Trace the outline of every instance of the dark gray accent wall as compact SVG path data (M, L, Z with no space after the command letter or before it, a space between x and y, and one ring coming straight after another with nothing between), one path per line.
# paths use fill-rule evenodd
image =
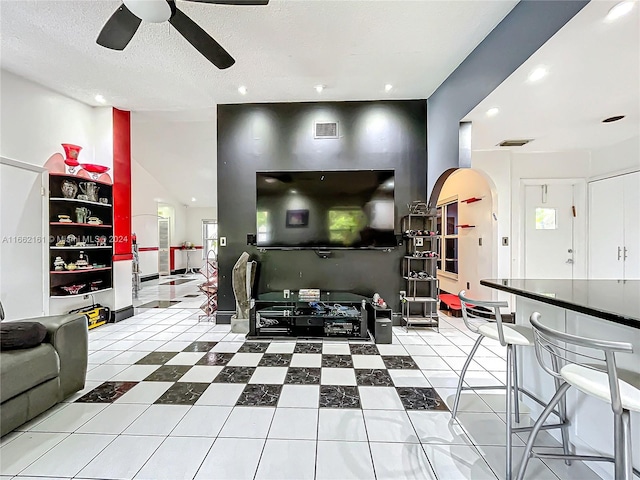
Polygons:
M218 211L219 235L227 238L227 246L219 248L219 310L235 310L235 302L231 284L232 267L241 253L247 250L259 263L259 292L318 287L324 291L346 291L368 295L377 292L391 304L394 309L398 309L398 292L401 288L400 267L404 246L388 252L373 250L334 250L331 258L320 259L313 250L290 251L270 250L263 252L246 244L246 234L256 232L256 171L314 170L395 170L396 231L400 230L399 219L408 212L406 204L414 200L426 200L426 100L407 101L263 104L218 105ZM314 121L339 121L339 139L314 139Z
M428 156L427 191L430 196L439 176L448 169L467 166L459 164L459 122L466 115L587 4L589 0L521 0L512 10L440 86L428 99Z

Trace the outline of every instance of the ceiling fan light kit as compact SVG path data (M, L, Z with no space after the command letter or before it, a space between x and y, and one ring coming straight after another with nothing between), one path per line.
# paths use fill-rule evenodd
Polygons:
M161 23L168 21L190 44L219 69L225 69L231 67L235 62L232 56L215 40L203 29L182 11L178 9L174 0L124 0L122 4L107 21L96 40L99 45L114 50L124 50L134 36L142 21L153 23ZM259 6L268 4L268 0L188 0L200 3L241 6Z

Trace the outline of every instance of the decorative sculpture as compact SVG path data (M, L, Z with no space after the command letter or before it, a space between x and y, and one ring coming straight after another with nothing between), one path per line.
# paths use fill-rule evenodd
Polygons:
M232 273L232 284L236 302L236 314L231 317L231 331L235 333L248 333L249 329L249 313L251 306L251 294L252 286L254 282L256 261L249 261L249 253L243 252L234 266Z

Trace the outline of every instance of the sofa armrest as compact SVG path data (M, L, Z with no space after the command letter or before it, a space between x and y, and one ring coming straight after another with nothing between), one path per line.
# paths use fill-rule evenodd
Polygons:
M30 320L41 322L47 329L47 334L44 341L51 344L57 351L60 361L60 388L64 398L84 388L88 359L88 320L85 314L69 314L63 315L35 318Z

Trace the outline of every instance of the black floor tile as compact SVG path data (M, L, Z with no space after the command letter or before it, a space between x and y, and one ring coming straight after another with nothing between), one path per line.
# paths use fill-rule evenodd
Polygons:
M181 298L195 298L201 296L198 294L188 294L186 295L185 295Z
M173 305L180 303L180 301L166 300L155 300L138 306L135 308L167 308Z
M181 351L186 352L209 352L218 342L195 341Z
M164 365L168 361L174 357L179 352L162 352L156 351L151 353L134 363L140 365Z
M198 365L219 366L223 366L227 364L235 354L233 353L227 353L209 352L195 364Z
M387 369L419 369L419 366L415 362L410 356L383 356L382 358L385 365Z
M292 358L292 354L264 354L259 362L258 366L271 366L275 367L279 366L281 367L285 366L289 366Z
M316 343L308 342L297 342L294 349L294 353L322 353L322 343L314 342Z
M137 382L104 382L104 383L95 388L76 400L76 402L87 403L110 403L115 401L136 385L139 383Z
M320 390L320 395L319 406L322 408L361 408L359 395L357 387L353 386L321 385Z
M192 366L176 365L163 365L156 370L143 380L146 381L172 381L176 382L188 371L192 368Z
M255 370L255 367L233 367L225 366L223 369L216 377L213 381L215 383L248 383Z
M207 383L178 382L173 385L161 396L153 403L158 404L187 405L193 405L208 387L211 384Z
M394 386L394 383L387 370L381 369L356 369L355 372L357 385L362 386Z
M435 389L430 387L396 387L396 389L404 407L408 410L432 410L449 411L449 410L445 403L439 396Z
M380 354L376 346L371 344L349 344L351 353L353 355L380 355Z
M285 384L320 384L321 376L321 368L295 367L289 367L287 374L285 378Z
M260 384L247 384L239 398L235 406L276 406L282 389L282 385Z
M353 368L353 361L351 355L344 355L322 354L322 367L345 368Z
M158 284L161 286L174 285L179 285L190 282L194 281L196 279L177 279L167 282Z
M238 353L264 353L267 349L270 343L266 342L245 342L238 351Z

